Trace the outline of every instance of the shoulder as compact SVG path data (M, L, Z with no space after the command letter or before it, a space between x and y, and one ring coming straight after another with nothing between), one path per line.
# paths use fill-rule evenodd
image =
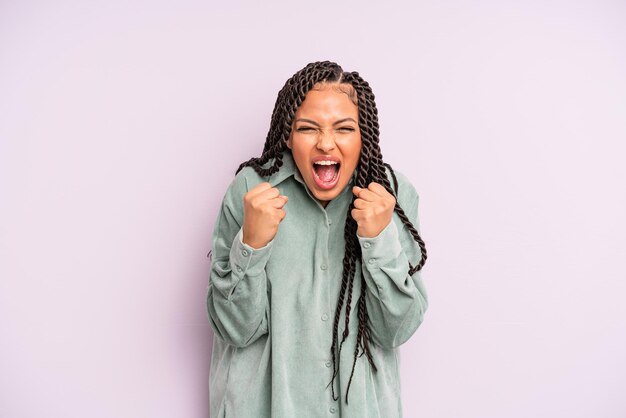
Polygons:
M232 181L230 187L235 192L243 194L261 183L267 182L275 187L284 180L294 175L297 170L291 153L288 149L283 151L280 168L269 176L263 176L259 174L253 166L245 166L236 173L235 177ZM259 167L266 170L276 165L276 157L272 157Z
M419 195L414 185L407 175L406 175L401 171L393 167L393 174L394 174L398 184L397 199L400 206L405 207L405 205L413 205L417 203L419 199ZM387 177L389 180L391 187L394 188L394 182L390 167L385 166Z
M262 178L259 182L259 177L252 167L245 166L241 169L231 180L223 196L222 203L223 209L237 218L241 218L242 223L243 209L243 197L254 185L263 181Z
M227 190L226 195L233 195L241 198L246 193L257 185L266 181L266 179L258 174L252 166L245 166L237 173L230 183Z

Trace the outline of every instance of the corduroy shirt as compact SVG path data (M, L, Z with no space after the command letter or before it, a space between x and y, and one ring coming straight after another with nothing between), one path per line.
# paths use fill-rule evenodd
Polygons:
M244 167L231 182L223 198L212 235L212 257L207 294L207 309L209 321L214 333L209 379L210 418L375 418L393 418L402 416L398 347L409 339L421 323L428 305L426 292L419 271L409 276L409 260L414 267L422 258L419 247L394 211L391 221L378 236L370 238L357 236L363 259L357 259L348 336L341 349L338 375L334 383L337 401L333 400L329 383L332 378L333 366L330 348L336 307L341 284L345 249L344 230L352 195L353 177L338 196L323 207L307 187L296 165L290 150L285 149L281 169L270 177L261 177L250 167ZM284 207L286 215L280 224L276 235L266 246L256 249L242 242L243 232L243 196L249 190L265 180L290 198ZM347 404L345 394L352 369L358 329L357 303L361 290L361 273L366 283L366 301L372 338L370 348L377 371L372 368L365 355L357 359ZM419 233L417 192L405 175L394 169L398 184L397 200ZM345 323L345 300L339 321L338 336L340 342ZM387 168L387 174L393 186L393 181ZM264 167L271 166L272 159Z

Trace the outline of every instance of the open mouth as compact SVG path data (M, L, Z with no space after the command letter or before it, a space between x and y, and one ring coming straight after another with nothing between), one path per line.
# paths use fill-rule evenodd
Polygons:
M316 184L319 188L324 189L330 189L334 187L338 182L340 175L340 163L332 161L321 161L313 164L312 171L313 169L313 177Z

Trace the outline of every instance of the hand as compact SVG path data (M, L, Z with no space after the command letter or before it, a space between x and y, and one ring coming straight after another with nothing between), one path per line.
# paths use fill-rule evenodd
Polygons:
M286 215L286 213L283 207L288 201L288 197L280 194L278 189L272 186L267 182L262 182L251 189L243 196L244 206L243 242L253 248L258 249L268 244L275 236L277 232L279 224Z
M357 235L363 237L375 237L391 222L396 202L395 197L391 194L380 184L375 182L371 182L366 190L357 186L353 186L352 191L357 197L354 202L354 208L350 213L358 224Z

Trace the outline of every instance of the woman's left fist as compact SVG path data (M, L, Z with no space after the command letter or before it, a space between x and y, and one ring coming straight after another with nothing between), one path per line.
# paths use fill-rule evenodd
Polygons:
M354 208L350 213L358 224L357 235L361 237L376 237L391 221L396 202L395 197L391 194L380 184L372 181L367 188L361 188L357 186L353 186L352 191L357 197L354 202Z

